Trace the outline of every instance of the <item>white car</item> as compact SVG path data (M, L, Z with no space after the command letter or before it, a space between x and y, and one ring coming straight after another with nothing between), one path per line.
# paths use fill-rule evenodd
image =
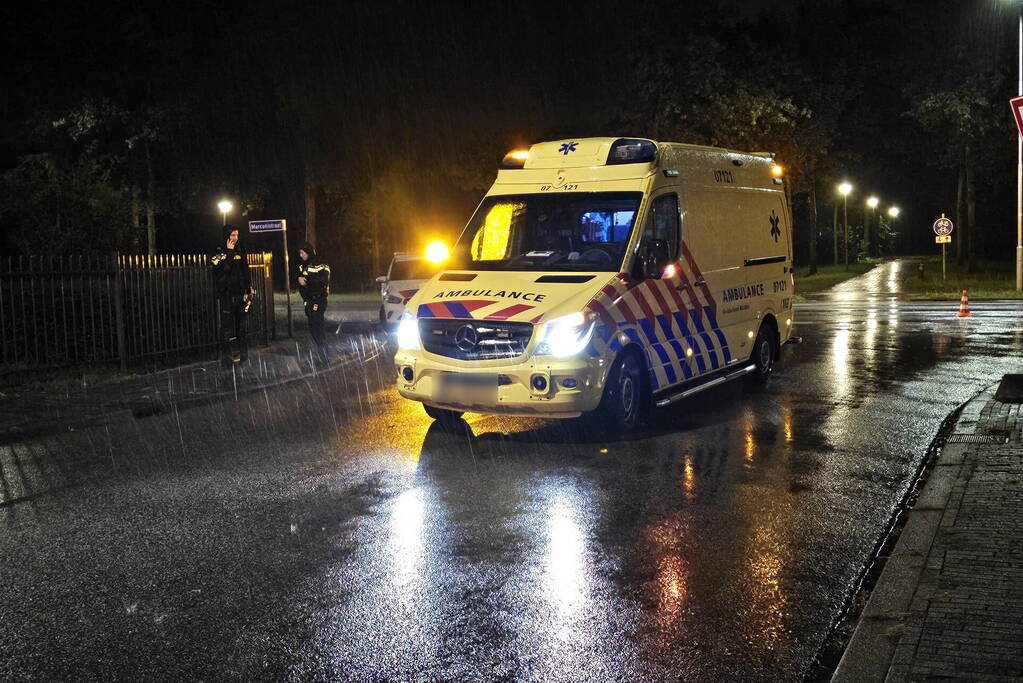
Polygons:
M389 268L388 274L377 277L376 281L381 284L381 293L382 301L379 312L380 323L385 326L395 325L404 313L406 305L410 298L416 294L420 287L424 283L436 272L437 266L423 257L409 254L395 253Z

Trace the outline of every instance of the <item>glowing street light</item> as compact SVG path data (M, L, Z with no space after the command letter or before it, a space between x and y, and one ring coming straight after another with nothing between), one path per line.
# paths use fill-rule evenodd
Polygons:
M226 199L224 199L217 203L218 208L222 214L223 218L223 225L226 226L226 217L229 212L233 209L233 203Z
M872 196L866 200L867 205L871 208L875 210L879 203L879 199L876 196Z
M898 217L900 213L900 209L896 206L893 206L888 209L888 215L894 219Z
M843 182L838 187L839 193L843 195L843 223L844 245L844 256L845 270L848 270L848 210L847 203L848 195L853 191L853 186L847 182Z

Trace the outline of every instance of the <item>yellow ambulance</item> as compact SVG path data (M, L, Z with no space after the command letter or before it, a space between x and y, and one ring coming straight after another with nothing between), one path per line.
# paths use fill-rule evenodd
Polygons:
M397 329L397 391L405 398L422 402L430 417L452 425L466 412L569 418L593 412L606 425L623 431L635 427L652 405L662 406L742 375L766 382L783 344L798 340L791 336L793 287L791 219L782 170L772 155L632 138L583 138L540 143L506 156L496 179L439 270L411 299Z

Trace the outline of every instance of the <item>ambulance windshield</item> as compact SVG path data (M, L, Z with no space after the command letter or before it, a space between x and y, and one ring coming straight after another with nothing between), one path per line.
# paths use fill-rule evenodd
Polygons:
M604 192L513 195L488 197L479 207L456 245L455 254L467 269L573 271L619 271L643 194L635 192Z

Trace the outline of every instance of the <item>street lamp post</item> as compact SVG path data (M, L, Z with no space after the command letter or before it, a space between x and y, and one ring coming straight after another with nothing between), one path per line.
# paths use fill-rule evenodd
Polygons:
M876 196L872 196L867 199L866 205L871 209L871 218L870 227L866 231L867 252L868 256L876 256L874 245L878 237L878 227L876 219L876 208L879 204L879 200ZM873 240L870 232L873 231Z
M898 234L894 232L895 222L901 212L898 206L893 206L888 209L888 212L887 212L891 219L890 225L892 230L893 235Z
M224 199L217 203L218 208L222 214L223 218L223 225L226 226L227 225L226 218L227 214L232 210L233 206L232 202L228 200Z
M1018 136L1017 143L1017 236L1016 256L1016 291L1023 291L1023 136ZM1023 97L1023 2L1021 2L1018 29L1018 95Z
M844 246L844 260L845 270L848 270L849 259L848 258L848 212L847 199L853 188L851 184L846 181L839 185L838 190L843 196L843 224Z

